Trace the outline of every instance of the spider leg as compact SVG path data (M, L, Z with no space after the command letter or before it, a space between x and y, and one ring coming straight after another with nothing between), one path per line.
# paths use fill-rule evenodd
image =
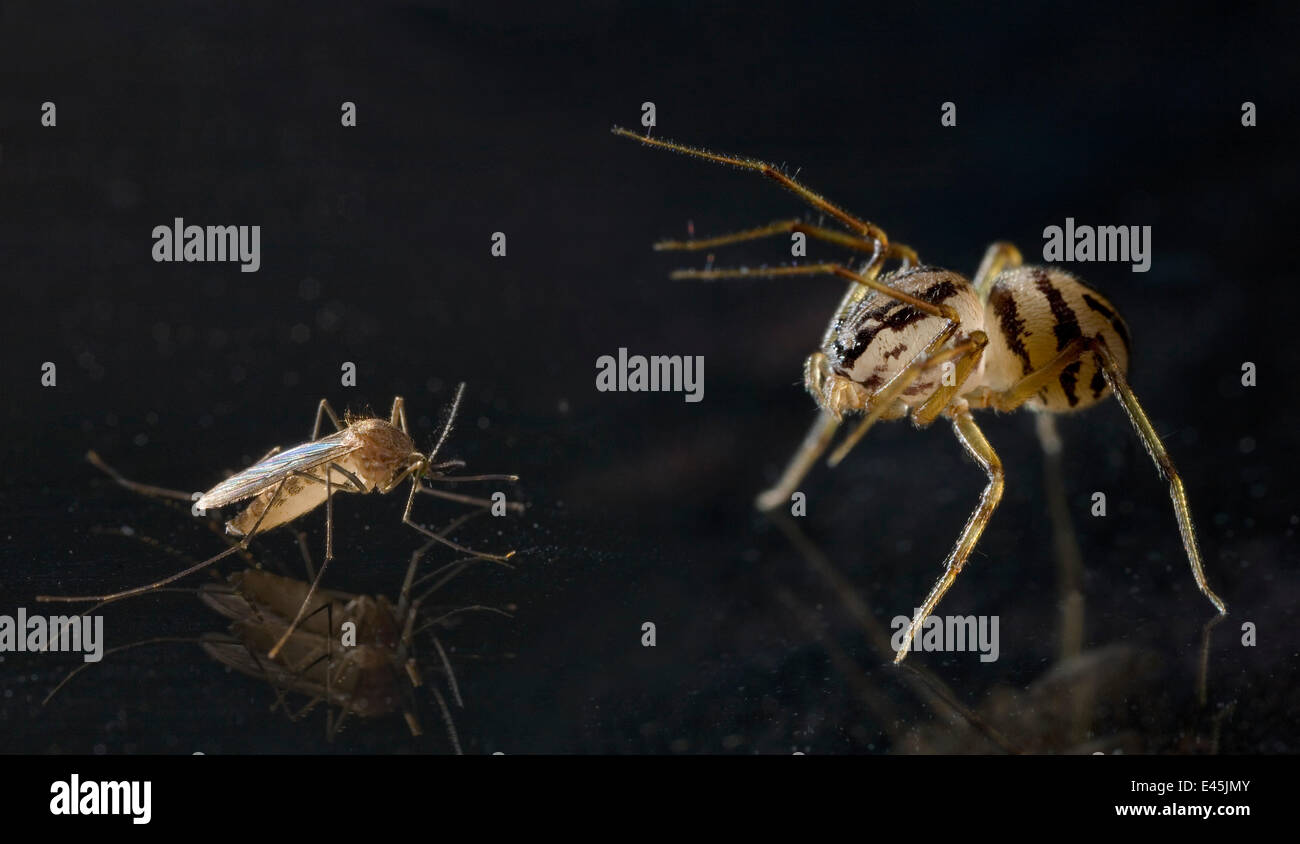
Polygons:
M927 414L918 418L917 425L928 425L949 403L979 361L988 337L981 331L973 332L970 338L946 350L938 350L953 337L959 325L954 321L945 326L902 370L868 397L864 404L871 410L831 456L830 465L837 465L878 419L903 415L897 400L923 372L946 361L957 360L956 377L952 385L944 385L919 411ZM787 501L829 445L841 423L839 416L831 410L823 409L788 464L778 482L757 497L754 505L761 511L773 510ZM807 379L815 391L820 387L820 375L816 374L824 357L818 353L809 358Z
M829 243L855 250L875 254L880 248L875 241L826 227L808 223L798 219L780 220L764 226L707 238L684 240L665 240L654 243L654 251L697 251L780 235L798 232ZM905 267L915 266L920 261L914 249L902 244L892 243L884 251L884 258L895 258L901 260Z
M1146 415L1103 337L1076 337L1050 362L1041 369L1031 373L1006 391L996 392L980 389L971 396L971 406L991 406L1001 411L1013 410L1034 396L1067 366L1087 354L1095 354L1106 382L1126 413L1163 479L1168 483L1170 495L1181 537L1195 581L1199 589L1221 614L1226 614L1226 605L1210 588L1205 577L1186 494L1181 478L1157 433Z
M955 321L959 320L956 310L949 305L932 303L895 288L877 279L878 265L872 266L858 273L841 263L824 262L795 266L761 267L757 268L683 269L672 272L669 278L711 280L733 278L769 278L826 275L835 275L911 306L927 314ZM846 302L853 296L851 291L846 297Z
M1004 269L1018 267L1023 263L1023 259L1017 247L1008 242L996 242L988 247L975 276L972 283L982 302L986 301L993 281Z
M774 510L790 500L797 488L816 462L829 446L841 423L840 417L830 410L821 409L797 451L791 458L779 480L772 486L758 495L755 501L756 508L763 512Z
M615 126L612 131L616 134L630 138L645 145L669 150L690 156L759 173L785 187L814 208L833 217L852 231L879 243L882 254L888 246L888 238L884 230L873 224L855 216L824 198L771 164L755 159L719 154L670 141L651 138Z
M935 338L902 369L870 396L867 406L871 409L854 430L831 455L827 464L837 466L877 420L895 411L901 397L912 383L926 370L948 361L956 361L956 378L953 384L940 387L932 398L913 412L914 423L921 427L928 425L950 402L953 395L978 361L987 343L987 335L981 331L974 331L969 338L946 349L941 349L956 332L959 324L951 323L936 334ZM930 406L935 397L941 397L945 390L949 391L941 404L931 410Z
M1103 337L1098 335L1092 342L1107 382L1125 410L1134 428L1163 478L1167 481L1183 544L1198 588L1222 615L1227 613L1226 605L1210 588L1206 579L1191 517L1189 504L1181 478L1156 431L1142 408Z
M900 664L907 655L917 631L949 589L969 557L1002 496L1004 485L1004 474L1001 461L975 422L968 407L962 405L953 411L953 430L959 441L984 470L988 478L988 484L945 563L945 569L916 613L907 630L894 661Z
M1084 627L1084 601L1082 592L1083 564L1068 505L1061 457L1062 445L1052 413L1034 413L1036 434L1042 449L1044 461L1044 483L1058 569L1058 597L1060 608L1058 659L1063 660L1082 654Z
M1058 658L1062 660L1081 654L1084 628L1084 605L1082 593L1082 559L1068 509L1061 457L1062 445L1055 423L1055 417L1049 413L1035 413L1035 431L1044 455L1044 482L1058 568L1058 595L1060 603ZM989 246L973 279L973 285L982 302L986 301L993 281L1004 270L1021 266L1024 260L1016 246L1008 242L995 242Z
M947 351L949 358L955 357L953 376L950 383L942 383L925 403L912 413L913 423L918 427L927 427L950 405L981 360L988 341L987 334L979 329L971 332L969 339ZM935 364L945 362L940 356L936 355L923 363L925 369L932 368ZM953 355L949 353L964 347L966 354Z

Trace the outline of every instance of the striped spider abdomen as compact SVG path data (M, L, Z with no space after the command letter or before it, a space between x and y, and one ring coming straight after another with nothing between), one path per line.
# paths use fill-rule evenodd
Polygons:
M1113 305L1070 273L1056 267L1022 266L1003 271L994 279L987 299L984 323L989 338L982 385L999 392L1009 390L1023 378L1047 366L1076 338L1102 336L1120 371L1127 374L1131 345L1130 333ZM1024 404L1031 409L1065 413L1086 408L1110 396L1110 388L1095 356L1085 355L1066 365L1055 379Z

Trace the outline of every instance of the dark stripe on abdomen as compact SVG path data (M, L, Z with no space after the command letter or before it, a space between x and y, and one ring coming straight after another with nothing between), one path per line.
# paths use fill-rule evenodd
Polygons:
M1057 341L1057 352L1061 351L1072 341L1082 336L1077 316L1058 289L1054 286L1045 270L1040 269L1035 271L1035 288L1045 296L1054 319L1053 332ZM1078 404L1078 397L1075 391L1081 361L1077 361L1066 366L1062 371L1058 380L1070 408Z
M1028 375L1032 370L1032 362L1022 339L1027 335L1024 320L1019 316L1014 294L1003 288L995 287L990 296L990 303L998 320L1001 332L1009 350L1021 359L1023 374Z
M1102 302L1085 292L1081 296L1088 307L1110 321L1112 327L1124 345L1126 358L1131 358L1131 339L1126 326L1119 316Z

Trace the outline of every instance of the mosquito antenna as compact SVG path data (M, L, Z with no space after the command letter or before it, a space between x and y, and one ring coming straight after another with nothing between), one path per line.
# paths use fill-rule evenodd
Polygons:
M173 642L198 643L199 639L195 637L157 637L114 647L103 652L103 656L145 645ZM84 663L69 672L59 684L42 700L41 707L45 706L66 684L78 674L96 663Z
M498 608L484 605L473 605L453 610L448 612L438 617L426 622L414 631L413 635L417 635L430 628L451 617L461 613L478 611L494 613L509 618L513 618L512 614Z
M440 436L427 458L427 462L431 464L448 437L451 431L466 386L465 382L460 382L458 386Z

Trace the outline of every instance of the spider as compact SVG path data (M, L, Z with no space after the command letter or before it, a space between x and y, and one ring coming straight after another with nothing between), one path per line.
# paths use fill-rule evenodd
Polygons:
M944 565L944 570L911 621L894 660L904 661L918 630L956 580L1003 495L1003 465L971 414L979 408L1005 412L1023 408L1043 414L1074 412L1095 404L1112 394L1117 397L1169 489L1182 541L1197 585L1222 616L1227 608L1206 582L1185 490L1172 460L1125 378L1130 351L1130 333L1113 305L1073 275L1057 267L1025 265L1017 247L1002 241L989 246L973 280L955 272L923 264L913 248L890 241L883 229L842 209L774 166L759 160L720 154L614 127L613 132L646 145L756 172L782 185L821 213L839 222L847 232L794 219L716 237L656 243L655 250L701 250L795 232L869 255L858 269L835 261L780 267L677 270L670 277L680 279L832 275L848 280L849 286L823 337L821 348L806 359L803 381L822 411L776 484L756 498L756 507L767 512L785 503L829 445L847 415L863 418L831 455L827 463L836 467L876 421L906 418L922 429L942 416L950 420L956 438L987 475L987 485ZM884 265L893 259L900 266L882 275Z

